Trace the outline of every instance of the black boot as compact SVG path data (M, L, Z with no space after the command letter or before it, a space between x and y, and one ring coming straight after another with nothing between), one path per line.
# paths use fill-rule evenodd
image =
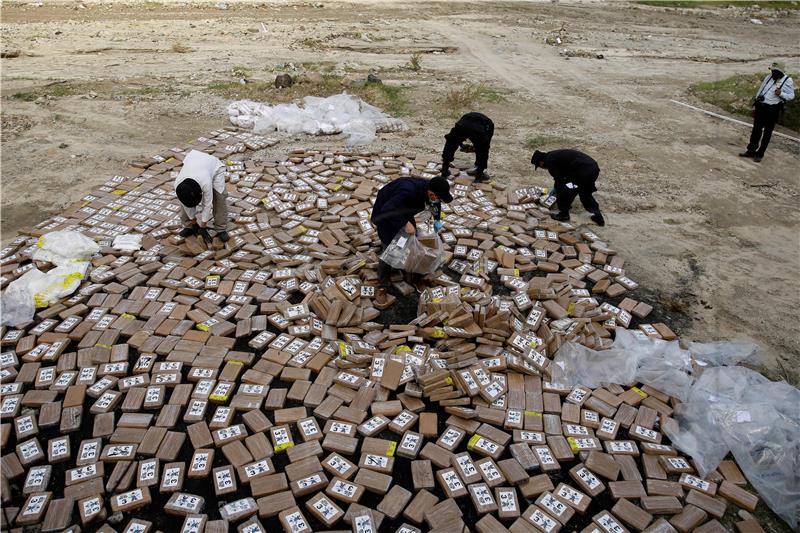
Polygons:
M593 213L590 218L593 221L599 226L601 226L601 227L605 225L605 221L603 216L599 209Z
M491 180L492 178L490 175L485 172L484 172L479 175L475 177L474 182L477 183L487 182Z
M227 231L222 231L217 233L217 235L222 242L225 243L229 241L230 237Z
M559 212L555 213L551 213L550 216L553 219L557 221L569 221L570 217L569 212Z
M196 234L198 230L198 226L194 225L195 226L187 227L183 228L178 234L179 237L181 237L185 238Z

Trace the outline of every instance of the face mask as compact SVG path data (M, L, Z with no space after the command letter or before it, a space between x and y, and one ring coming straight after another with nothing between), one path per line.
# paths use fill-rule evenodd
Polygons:
M772 70L772 76L773 80L777 81L781 79L783 77L783 73L780 71L776 70Z

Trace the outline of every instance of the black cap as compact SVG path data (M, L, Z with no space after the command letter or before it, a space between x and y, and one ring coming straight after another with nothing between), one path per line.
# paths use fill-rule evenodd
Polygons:
M539 168L541 164L545 159L548 153L537 150L532 154L531 163L537 168Z
M428 186L429 190L438 196L443 202L448 203L452 202L453 198L449 191L450 187L447 179L441 176L430 179Z
M187 178L180 183L176 188L176 194L180 202L185 206L190 208L198 206L202 199L202 190L199 184L193 179Z

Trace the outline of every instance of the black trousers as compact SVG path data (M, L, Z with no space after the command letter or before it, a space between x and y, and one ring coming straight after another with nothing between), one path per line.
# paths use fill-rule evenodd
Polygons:
M747 147L747 152L760 157L763 157L771 139L772 134L780 113L780 105L757 104L755 108L754 121L749 143Z

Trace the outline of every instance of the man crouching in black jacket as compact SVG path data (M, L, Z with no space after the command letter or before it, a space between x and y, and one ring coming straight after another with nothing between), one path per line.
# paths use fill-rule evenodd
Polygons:
M488 157L491 141L494 131L494 123L486 116L477 112L470 112L461 117L449 133L445 135L446 142L442 154L442 177L450 176L449 166L453 162L456 150L460 147L465 152L475 151L475 167L466 173L475 177L476 182L488 181L491 177L485 173L488 163ZM467 139L471 142L472 146L463 144Z
M604 226L605 222L597 202L593 197L592 193L596 191L595 183L599 175L600 170L596 161L586 154L574 149L561 149L548 152L535 151L530 162L537 168L541 167L549 171L554 180L554 187L556 195L556 203L560 212L551 214L551 218L560 221L570 221L569 211L574 198L578 195L584 208L592 214L591 219L600 226Z
M400 230L404 230L409 235L414 235L416 231L415 215L429 208L434 216L434 226L437 232L443 227L440 219L441 211L439 201L450 203L453 199L449 189L449 182L443 177L439 176L430 180L413 177L402 177L388 183L379 190L372 210L371 221L375 226L384 251ZM395 301L387 291L392 268L381 259L378 268L379 288L376 295L376 308L383 309Z

